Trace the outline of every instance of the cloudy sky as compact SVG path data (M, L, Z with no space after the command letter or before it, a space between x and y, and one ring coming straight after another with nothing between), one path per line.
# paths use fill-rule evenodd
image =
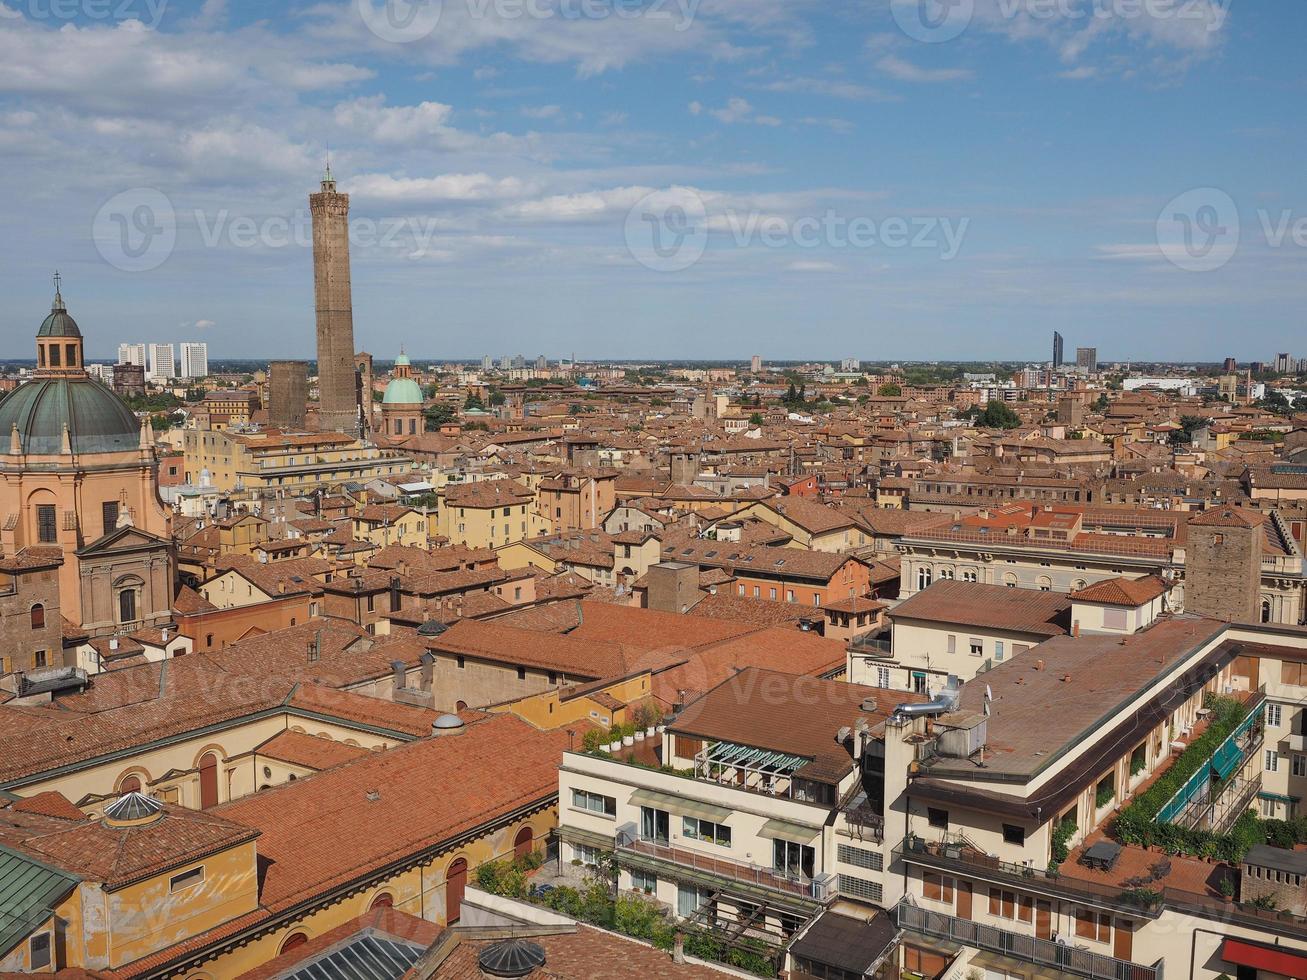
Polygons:
M1305 4L1290 0L419 0L0 0L0 157L5 163L0 232L5 302L0 307L0 356L28 355L58 268L93 355L110 355L120 341L208 340L212 357L312 354L313 319L307 202L327 159L352 201L356 343L384 358L405 347L421 358L522 354L641 357L1043 358L1055 327L1071 347L1096 343L1103 358L1267 359L1280 349L1306 356L1307 238Z

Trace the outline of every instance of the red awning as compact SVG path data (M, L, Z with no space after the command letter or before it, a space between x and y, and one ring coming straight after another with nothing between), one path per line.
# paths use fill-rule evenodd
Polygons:
M1300 980L1307 980L1307 955L1278 947L1234 939L1225 938L1220 955L1226 962L1279 974Z

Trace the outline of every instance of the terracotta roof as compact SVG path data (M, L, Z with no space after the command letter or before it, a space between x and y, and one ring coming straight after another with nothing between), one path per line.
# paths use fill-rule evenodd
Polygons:
M78 811L77 818L7 808L0 811L0 842L85 879L101 882L109 891L191 861L250 841L259 835L257 830L228 820L211 811L199 811L163 803L163 816L154 822L130 826L115 826L104 820L89 820Z
M579 924L575 932L530 937L530 941L544 947L545 965L529 973L523 980L630 980L635 977L645 980L722 980L727 976L736 976L710 966L688 963L676 964L670 954L615 934ZM493 944L494 940L478 941L463 940L444 960L433 975L433 980L484 980L485 975L478 966L478 957L482 950Z
M511 715L498 715L468 724L463 734L426 739L380 753L205 811L218 817L260 831L259 855L267 863L259 901L273 912L316 897L396 862L438 849L458 835L502 818L524 806L548 803L558 792L557 767L569 740L565 731L540 731ZM420 774L445 773L458 778L414 778Z
M417 945L425 949L435 942L444 930L435 923L390 907L382 907L373 909L330 930L248 972L241 974L236 980L272 980L294 970L298 964L303 964L358 935L367 934L379 935Z
M1137 579L1119 577L1107 579L1088 586L1084 589L1071 593L1070 598L1075 601L1118 606L1135 607L1143 605L1166 593L1166 585L1158 576L1145 576Z
M911 619L981 628L1008 630L1045 636L1059 635L1068 632L1069 624L1064 622L1071 605L1071 597L1060 593L942 579L898 604L889 614L893 620Z
M346 763L368 754L367 749L308 734L288 730L279 733L258 746L255 751L260 756L315 770L322 770Z
M1268 519L1266 514L1249 508L1225 507L1205 511L1190 520L1189 524L1193 526L1214 527L1235 527L1248 528L1259 527Z
M849 749L835 740L840 727L853 726L859 717L865 717L874 730L901 703L926 700L922 695L808 677L751 667L736 674L687 707L669 727L672 733L731 742L807 758L830 774L847 771L854 765ZM876 707L864 710L865 702L872 702Z

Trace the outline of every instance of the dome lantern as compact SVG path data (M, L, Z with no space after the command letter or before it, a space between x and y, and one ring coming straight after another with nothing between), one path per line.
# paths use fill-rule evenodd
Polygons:
M54 275L55 294L50 313L41 324L37 334L37 377L65 377L85 375L83 339L78 325L68 312L61 294L61 275L56 271Z

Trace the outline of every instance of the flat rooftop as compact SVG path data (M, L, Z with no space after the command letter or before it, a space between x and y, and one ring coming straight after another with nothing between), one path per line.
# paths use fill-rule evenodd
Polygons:
M1034 776L1063 751L1101 731L1106 732L1121 706L1177 663L1220 634L1226 625L1215 620L1186 615L1162 618L1147 629L1127 637L1106 635L1058 636L962 685L961 711L984 711L986 687L992 691L984 770L971 760L943 758L930 762L929 775L964 774L971 779L1008 776Z

